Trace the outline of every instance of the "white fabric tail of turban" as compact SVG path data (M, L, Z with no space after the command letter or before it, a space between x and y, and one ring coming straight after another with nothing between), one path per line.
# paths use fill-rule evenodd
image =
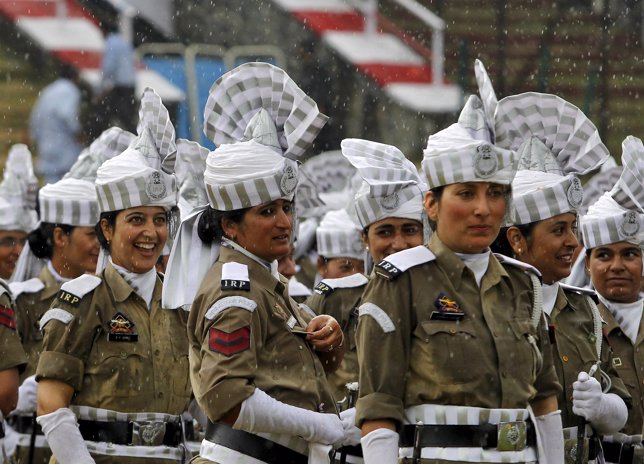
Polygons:
M69 172L64 175L63 179L71 178L81 179L93 182L96 180L96 173L101 164L126 150L135 138L135 135L117 127L111 127L103 132L97 139L92 142L90 146L81 153Z
M204 206L208 204L208 199L204 183L204 173L209 150L198 143L184 139L177 139L177 158L175 166L175 171L179 187L179 201L178 205L181 213L181 217L187 217L193 209Z
M614 158L611 157L601 168L599 172L592 176L584 185L584 197L581 210L582 214L585 214L590 206L596 202L603 194L611 190L615 185L619 179L623 170L622 166L617 166L614 161ZM606 166L612 163L612 167L608 167Z
M480 96L483 106L486 119L488 126L493 133L495 125L495 116L498 100L490 79L485 67L481 61L477 59L474 66L475 74Z
M143 93L139 112L140 120L137 129L138 136L134 139L128 148L120 154L104 162L97 171L96 187L101 212L116 211L139 206L159 206L169 209L177 204L177 183L174 174L174 165L176 158L175 132L166 109L157 93L152 88L146 88Z
M484 112L482 103L479 97L475 95L470 95L466 103L459 116L458 123L460 125L466 130L473 139L492 143L492 130L488 124L486 116Z
M622 241L626 241L644 248L644 146L641 140L629 135L622 143L623 152L622 156L623 170L620 177L611 190L600 197L598 201L589 207L587 214L582 217L580 222L584 245L589 249Z
M312 143L329 118L320 112L316 103L298 87L285 71L267 63L246 63L221 76L213 85L204 110L204 134L217 145L247 140L245 133L251 119L260 108L266 110L276 125L279 145L284 156L295 159L303 155Z
M355 197L355 208L362 228L366 227L378 220L388 217L397 217L410 218L422 222L425 215L423 207L423 194L427 191L427 187L413 163L407 159L401 151L393 146L361 139L344 139L341 143L342 153L358 171L363 179L369 186L369 192L358 192Z
M28 232L36 228L37 218L35 210L38 182L33 170L32 155L26 145L18 144L11 147L4 169L3 179L0 185L0 198L4 201L0 202L0 230L20 230Z

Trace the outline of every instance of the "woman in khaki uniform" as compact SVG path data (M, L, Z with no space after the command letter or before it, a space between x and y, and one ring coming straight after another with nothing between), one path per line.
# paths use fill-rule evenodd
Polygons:
M644 199L642 195L644 184L642 168L644 161L644 146L640 139L630 136L623 141L622 164L624 168L615 186L590 206L586 215L582 216L580 223L583 240L586 250L586 266L599 299L599 311L605 323L604 330L612 351L610 362L627 388L632 398L632 404L626 424L619 434L614 434L609 444L606 440L602 444L606 460L610 462L631 463L644 461L644 449L641 445L644 422L644 355L641 348L644 344L644 329L642 325L643 301L640 292L643 271L642 262L642 248L644 244Z
M610 363L610 348L603 342L601 317L592 299L592 292L563 285L558 282L570 274L574 251L579 244L577 238L577 212L583 197L581 184L575 174L582 175L600 166L610 155L598 137L596 129L580 110L554 95L528 93L504 98L497 103L496 143L503 147L517 150L522 153L518 171L513 183L513 208L511 225L501 236L506 252L537 268L543 279L543 306L547 316L554 355L554 364L563 390L558 399L566 440L566 462L575 463L578 443L577 425L585 418L599 434L611 434L622 428L626 420L630 396ZM543 116L539 119L533 118L535 113Z
M360 369L360 391L357 407L357 423L362 427L362 446L366 463L393 464L401 457L404 462L443 463L520 462L562 462L561 422L555 399L560 390L553 367L541 309L533 300L540 284L533 268L490 253L489 247L497 235L508 207L510 183L517 167L516 153L492 146L488 141L473 139L468 130L472 122L484 121L480 100L471 96L464 111L479 117L464 124L457 123L429 138L422 165L431 191L425 196L425 209L435 228L429 243L388 256L374 268L376 276L368 283L360 305L357 338ZM534 428L540 438L539 452L534 437Z
M343 336L337 321L329 316L310 317L288 296L286 279L277 273L277 259L289 253L293 223L293 198L297 183L297 165L289 157L301 156L327 119L281 69L264 63L253 63L240 66L224 75L213 85L206 108L206 132L219 148L208 155L205 179L209 205L183 222L168 268L168 286L163 289L170 306L186 304L177 300L177 291L186 287L174 278L181 275L200 286L190 308L189 323L191 377L196 399L208 417L208 428L196 463L261 462L328 462L330 445L339 445L347 441L345 429L356 429L350 424L343 425L337 414L324 372L333 370L342 359ZM211 263L192 259L193 254L210 257ZM204 276L196 266L212 264Z
M63 285L51 308L40 321L44 332L43 348L36 374L38 382L38 420L57 462L93 463L181 462L184 456L180 415L186 408L190 398L185 317L182 311L164 309L161 305L161 281L154 268L168 235L168 218L177 201L176 178L172 173L175 151L174 130L158 95L151 89L146 89L142 96L138 136L126 151L102 164L97 173L96 190L101 214L99 236L103 250L109 254L109 262L97 276L86 274Z

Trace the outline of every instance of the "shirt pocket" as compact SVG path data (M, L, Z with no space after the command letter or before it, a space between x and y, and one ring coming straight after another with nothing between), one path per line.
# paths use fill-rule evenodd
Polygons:
M190 397L192 391L191 389L189 368L189 344L187 336L180 336L183 334L179 334L170 337L172 350L172 358L174 362L173 366L168 366L171 373L170 380L173 386L173 392L177 395L183 397Z
M412 347L411 363L428 363L430 375L435 376L435 380L442 384L460 384L472 382L478 378L480 374L476 367L480 358L475 329L471 321L460 322L428 320L419 324L414 332L414 336L417 341L416 348L419 352L415 353ZM426 370L424 365L421 370Z
M534 329L531 320L517 319L509 320L509 325L513 332L517 343L516 349L514 350L515 364L517 369L528 368L531 380L533 384L536 379L543 366L543 357L536 338Z
M117 342L103 341L96 344L88 362L86 366L85 376L91 376L91 384L105 393L105 397L121 398L126 397L133 397L147 394L149 390L148 386L152 384L151 360L146 348L138 342Z

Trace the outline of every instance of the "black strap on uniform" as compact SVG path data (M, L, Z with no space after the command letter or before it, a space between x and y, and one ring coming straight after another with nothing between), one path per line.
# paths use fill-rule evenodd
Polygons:
M30 435L35 432L35 435L44 435L40 426L35 420L35 413L34 416L27 416L23 415L15 416L11 416L6 419L7 423L18 433L23 434L28 434Z
M411 425L404 425L401 431L400 438L400 447L466 447L489 448L496 448L498 444L498 428L496 424L467 425L429 425L425 424L421 426ZM536 445L536 437L534 428L531 422L526 422L527 438L527 446L532 446Z
M112 422L85 420L78 420L80 433L86 441L105 442L121 445L134 445L133 438L134 423L122 421ZM162 444L171 447L178 447L182 442L182 423L165 422L165 431ZM144 445L141 443L135 443L138 445Z
M308 464L308 457L282 445L247 432L233 429L226 424L218 423L214 423L209 420L208 422L205 436L207 440L269 464Z
M634 464L634 453L635 447L631 444L623 444L615 442L610 442L602 441L601 444L605 461L618 464ZM591 440L589 446L589 460L593 460L597 457L598 445L595 440Z

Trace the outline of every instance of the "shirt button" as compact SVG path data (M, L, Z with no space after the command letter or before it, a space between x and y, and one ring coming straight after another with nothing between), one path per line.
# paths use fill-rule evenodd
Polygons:
M302 350L303 350L303 348L300 344L299 349Z
M156 349L154 352L155 356L159 356L160 354L160 350Z
M125 352L121 352L120 354L120 358L122 359L126 359L127 357L127 353Z
M567 363L569 361L569 357L565 355L563 355L562 358L563 361Z
M163 392L159 392L157 396L159 397L157 398L163 398L164 394L163 396Z
M452 328L449 330L449 333L454 334L456 333L456 330Z

